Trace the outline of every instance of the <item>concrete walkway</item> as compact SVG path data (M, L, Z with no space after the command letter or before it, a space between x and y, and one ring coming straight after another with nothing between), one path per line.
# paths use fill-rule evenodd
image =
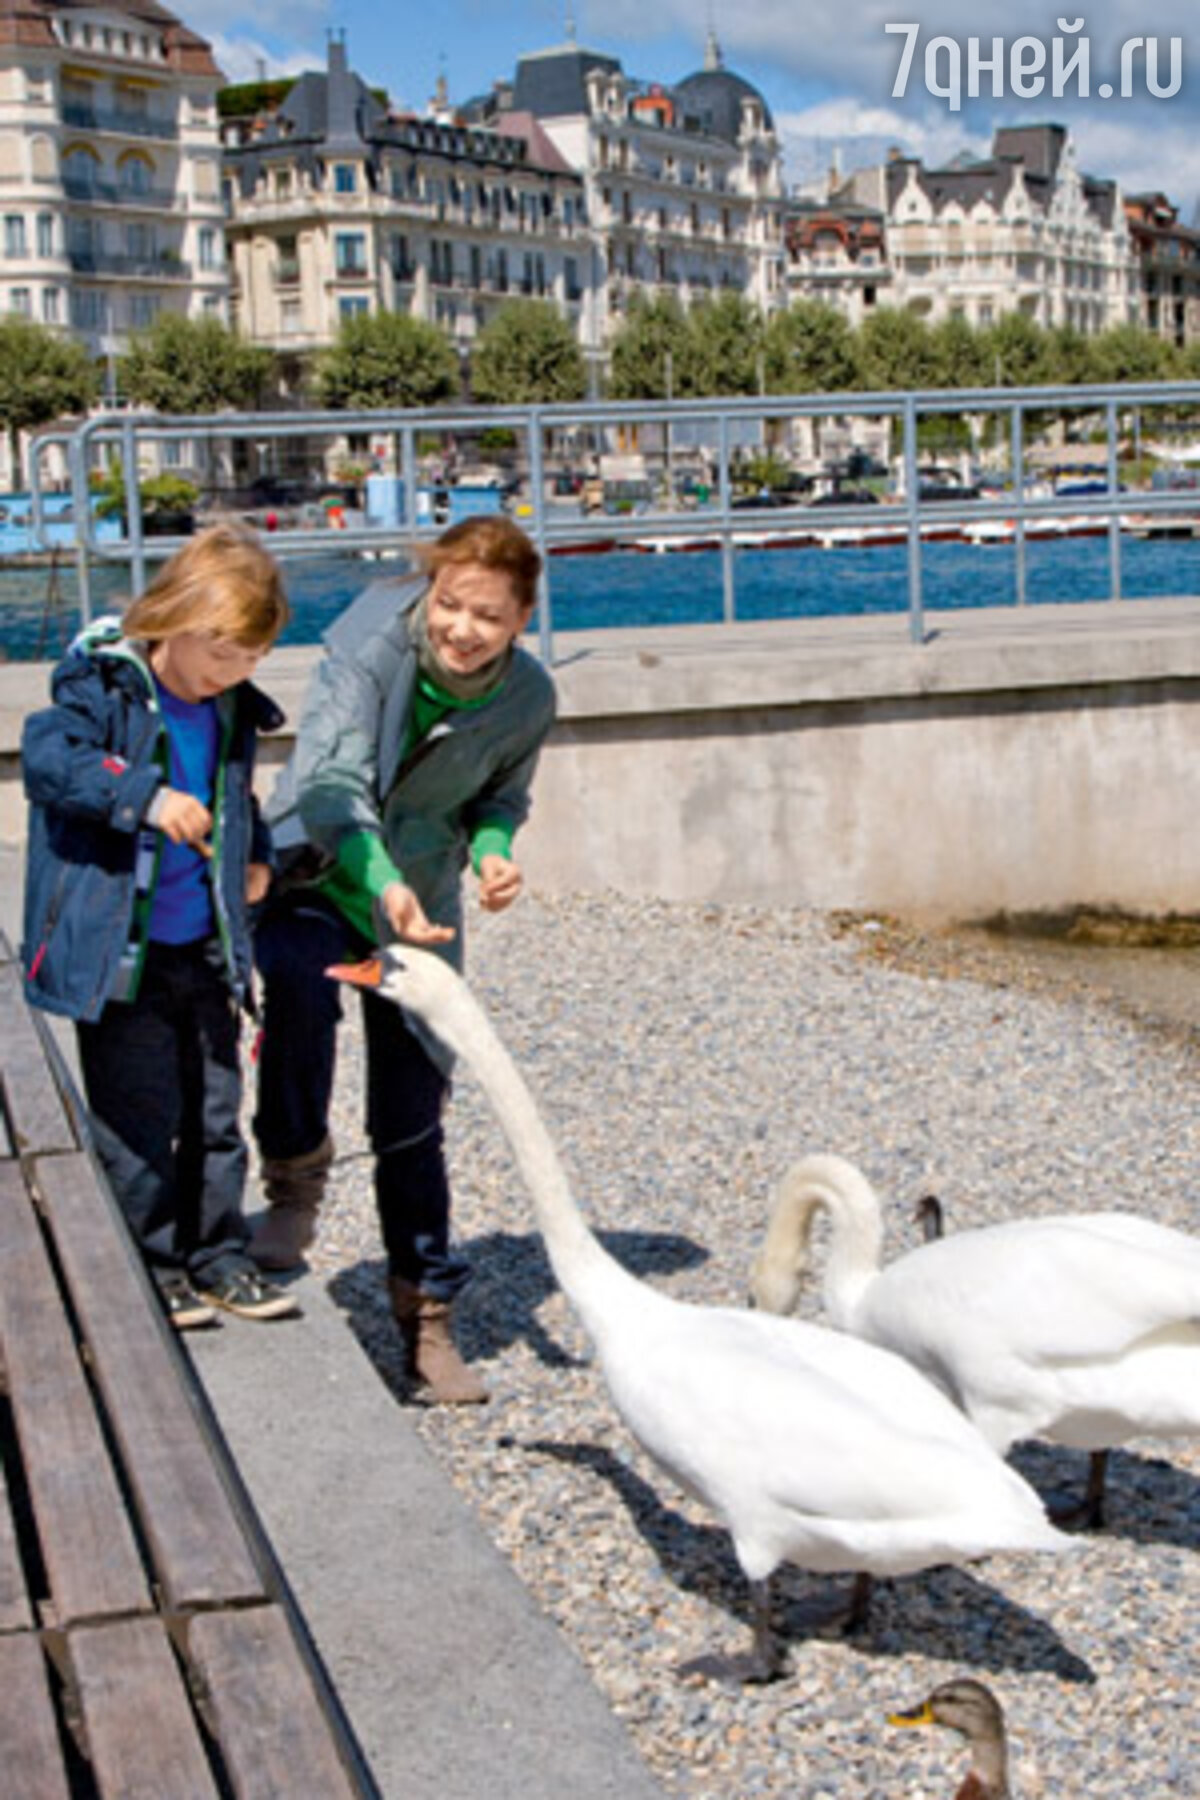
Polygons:
M309 1275L296 1286L305 1317L269 1326L230 1319L217 1331L190 1334L183 1342L384 1800L655 1800L660 1790L579 1661L527 1593L424 1447L402 1407L390 1396L319 1280ZM15 945L20 936L21 854L0 846L0 926Z

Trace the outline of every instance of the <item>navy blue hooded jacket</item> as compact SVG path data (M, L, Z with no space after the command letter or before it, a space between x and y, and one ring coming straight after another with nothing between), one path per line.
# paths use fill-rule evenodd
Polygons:
M144 647L121 637L116 619L103 619L81 633L51 678L52 705L28 716L23 733L22 762L29 813L22 954L28 999L41 1008L79 1020L95 1020L110 999L135 999L145 950L143 907L139 907L139 856L147 808L167 775L165 729ZM271 862L270 837L252 792L256 731L282 725L283 715L268 697L248 682L217 696L220 742L214 798L211 866L214 907L231 989L245 1003L251 991L252 949L245 889L248 862Z

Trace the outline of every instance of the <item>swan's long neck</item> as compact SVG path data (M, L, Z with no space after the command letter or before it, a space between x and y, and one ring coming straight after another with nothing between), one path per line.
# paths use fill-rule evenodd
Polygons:
M606 1252L589 1229L571 1193L568 1179L526 1083L498 1038L488 1018L465 985L459 985L449 1002L427 1021L472 1070L494 1110L533 1200L536 1216L556 1278L593 1336L598 1336L601 1318L611 1316L615 1292L625 1297L630 1289L648 1291Z
M771 1310L793 1310L808 1261L809 1244L815 1212L823 1208L830 1217L832 1227L823 1285L826 1310L837 1325L847 1327L862 1296L879 1271L882 1252L882 1226L878 1201L867 1179L850 1164L823 1157L810 1157L793 1167L780 1182L759 1263L759 1282L787 1303L773 1305Z

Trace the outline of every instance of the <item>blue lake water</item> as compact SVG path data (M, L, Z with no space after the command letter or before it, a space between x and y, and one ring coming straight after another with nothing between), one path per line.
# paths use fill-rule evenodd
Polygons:
M551 606L554 631L721 621L722 563L717 550L655 554L617 551L551 559ZM821 548L806 545L785 549L739 549L735 555L737 616L759 619L902 612L908 604L907 556L903 545ZM0 646L11 661L57 657L79 624L74 569L59 570L56 595L47 568L0 569ZM947 542L922 545L924 604L928 610L1008 605L1014 603L1014 546ZM344 554L283 564L294 616L282 642L311 644L367 580L402 569L402 564L372 564ZM1036 539L1026 545L1026 598L1032 604L1106 599L1110 590L1107 539L1100 537ZM1200 541L1125 538L1121 542L1122 592L1128 598L1200 594ZM128 573L113 565L93 571L93 611L116 607L128 592Z

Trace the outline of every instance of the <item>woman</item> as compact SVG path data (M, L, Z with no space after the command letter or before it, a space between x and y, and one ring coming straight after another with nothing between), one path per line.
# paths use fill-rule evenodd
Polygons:
M461 881L466 866L474 868L483 907L498 912L513 902L523 885L511 841L526 816L537 755L554 719L554 686L539 662L516 645L535 607L541 557L524 533L504 516L471 518L449 529L423 555L425 573L408 581L373 584L332 628L301 719L295 752L269 808L283 879L259 927L257 953L265 988L256 1121L268 1210L251 1248L265 1270L296 1266L311 1241L333 1151L327 1125L341 1000L325 968L392 938L432 946L461 964ZM364 992L368 1131L375 1157L375 1193L388 1261L391 1302L404 1342L409 1373L440 1403L483 1402L487 1390L458 1354L450 1330L452 1302L468 1278L468 1266L449 1244L450 1200L440 1122L448 1077L444 1052L419 1040L394 1007Z

